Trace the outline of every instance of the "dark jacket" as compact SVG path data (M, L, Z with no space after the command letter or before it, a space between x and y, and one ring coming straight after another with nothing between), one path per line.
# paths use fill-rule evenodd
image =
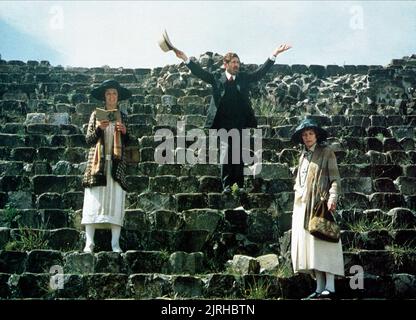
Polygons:
M242 72L238 73L235 79L237 88L241 95L242 104L241 109L248 111L241 113L247 117L243 128L253 128L257 127L257 122L251 104L249 96L249 86L251 82L259 81L270 69L274 63L274 61L267 59L265 63L253 72L248 73L246 72ZM204 70L196 63L191 60L187 67L191 70L192 74L204 81L212 85L213 94L207 114L207 117L205 125L206 128L217 128L216 123L217 112L219 108L221 99L224 95L225 91L225 84L227 80L225 72L221 75L220 79L217 80L213 74Z
M88 160L86 170L83 177L82 186L86 188L96 186L106 186L106 176L104 170L104 158L101 162L100 171L96 174L92 174L92 166L96 144L101 136L102 137L104 133L102 129L96 127L96 114L95 111L91 114L86 135L86 143L90 148L88 156ZM122 155L121 160L112 159L112 178L119 183L123 190L127 191L126 174L125 175L126 167L126 144L129 139L129 135L127 131L125 135L121 134L122 148ZM127 115L121 111L122 123L127 127ZM103 155L106 154L104 150ZM104 143L103 148L104 149Z

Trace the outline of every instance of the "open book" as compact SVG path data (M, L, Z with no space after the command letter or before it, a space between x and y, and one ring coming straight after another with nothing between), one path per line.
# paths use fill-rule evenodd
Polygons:
M167 34L166 30L165 30L162 35L162 37L159 41L159 45L164 52L166 52L172 50L176 50L178 49L174 47Z
M110 121L121 121L121 115L119 110L118 109L112 110L111 111L99 108L96 108L96 119L99 121L107 120Z

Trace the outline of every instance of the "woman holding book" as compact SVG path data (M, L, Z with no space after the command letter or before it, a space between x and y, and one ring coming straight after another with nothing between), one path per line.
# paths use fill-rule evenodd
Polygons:
M128 99L132 93L114 80L106 80L98 87L91 90L91 96L104 102L104 108L96 110L91 114L86 135L86 142L90 147L87 165L82 184L85 188L82 218L82 223L86 230L86 244L83 252L93 252L94 246L94 237L95 229L100 228L111 229L112 235L111 245L114 252L122 252L119 243L121 228L124 218L125 197L127 186L125 179L126 160L125 153L125 146L128 140L127 123L127 115L118 109L118 101Z

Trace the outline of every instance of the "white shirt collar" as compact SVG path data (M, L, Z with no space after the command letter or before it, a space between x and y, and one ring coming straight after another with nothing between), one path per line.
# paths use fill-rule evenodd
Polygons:
M226 69L225 71L225 75L226 73L227 80L229 80L231 76L232 77L234 81L236 76L235 75L231 75Z

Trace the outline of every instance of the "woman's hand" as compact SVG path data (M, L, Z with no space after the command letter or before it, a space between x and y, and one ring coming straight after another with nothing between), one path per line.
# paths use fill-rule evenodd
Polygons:
M116 130L120 132L124 135L126 134L126 127L123 123L119 122L116 122Z
M96 127L98 127L103 130L104 130L109 126L109 122L110 121L106 120L99 121L97 119L96 123Z
M183 60L183 61L187 61L188 59L187 55L184 52L177 49L175 50L174 51L177 57Z
M328 208L329 211L334 212L336 209L336 202L334 200L330 199L329 199L327 204Z
M277 48L275 50L273 54L275 56L276 56L281 53L290 49L291 48L292 48L291 46L287 44L282 44L284 45L281 45Z

